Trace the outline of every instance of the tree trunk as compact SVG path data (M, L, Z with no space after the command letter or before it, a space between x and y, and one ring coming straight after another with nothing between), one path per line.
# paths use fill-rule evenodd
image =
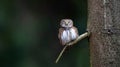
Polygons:
M91 63L92 67L120 67L120 0L88 0L88 15L89 13L88 20L88 31L92 32L91 33L90 40L90 53Z

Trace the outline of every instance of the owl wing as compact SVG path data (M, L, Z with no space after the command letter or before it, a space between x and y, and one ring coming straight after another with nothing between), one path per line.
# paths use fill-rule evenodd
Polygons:
M59 31L58 37L60 41L60 44L61 42L63 46L64 45L66 44L62 41L61 36L64 30L64 28L60 28Z
M60 27L58 37L60 40L61 35L64 30L65 29L61 28Z
M79 36L78 29L77 28L73 26L72 28L75 30L77 37Z

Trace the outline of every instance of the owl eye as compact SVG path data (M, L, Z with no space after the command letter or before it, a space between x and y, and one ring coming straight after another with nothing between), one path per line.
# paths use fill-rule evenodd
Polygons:
M63 23L67 23L65 21L61 21Z
M71 24L71 21L67 22L70 24Z

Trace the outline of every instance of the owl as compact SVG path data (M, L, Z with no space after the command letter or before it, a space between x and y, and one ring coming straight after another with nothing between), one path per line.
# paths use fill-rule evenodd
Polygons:
M62 45L65 45L73 40L74 40L79 36L77 28L73 26L73 21L70 19L62 19L60 23L61 28L59 30L58 38L59 38Z

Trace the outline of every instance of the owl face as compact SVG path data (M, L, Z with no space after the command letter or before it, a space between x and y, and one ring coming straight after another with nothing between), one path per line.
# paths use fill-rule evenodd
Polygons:
M60 23L61 27L68 28L73 26L73 21L70 19L62 19Z

